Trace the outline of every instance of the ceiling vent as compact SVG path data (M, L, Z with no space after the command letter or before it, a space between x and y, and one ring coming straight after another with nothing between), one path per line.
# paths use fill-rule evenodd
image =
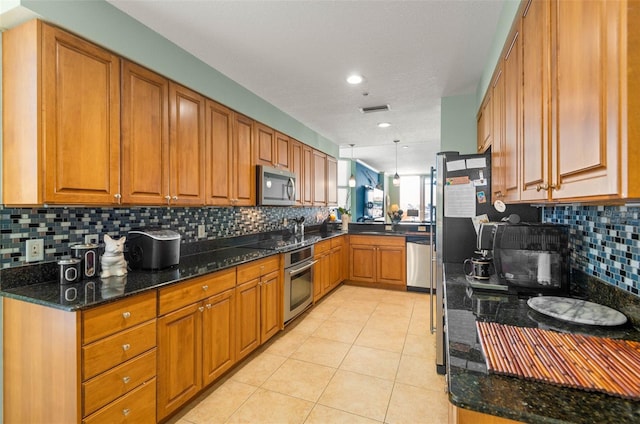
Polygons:
M364 107L360 108L360 111L365 114L369 113L380 112L385 112L390 110L390 106L388 104L384 105L368 107Z

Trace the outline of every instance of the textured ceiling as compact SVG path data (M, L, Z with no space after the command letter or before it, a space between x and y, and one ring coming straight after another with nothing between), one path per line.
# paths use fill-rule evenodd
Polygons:
M380 171L395 173L395 139L401 140L398 152L398 172L402 175L424 173L434 161L434 153L440 149L440 97L474 93L484 67L504 0L342 1L249 1L106 0L112 4L315 131L339 145L342 157L351 157L350 143L355 143L354 156ZM344 79L352 72L361 73L367 79L359 86L349 86ZM389 104L392 110L363 115L358 108ZM376 124L383 121L391 122L391 128L379 129Z

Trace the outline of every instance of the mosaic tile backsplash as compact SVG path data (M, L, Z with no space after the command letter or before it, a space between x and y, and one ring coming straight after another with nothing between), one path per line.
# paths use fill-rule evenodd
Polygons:
M36 238L43 238L45 247L45 262L52 262L62 257L71 255L70 246L79 243L84 243L84 236L98 234L101 243L105 233L115 238L125 235L132 229L148 227L173 229L181 234L183 243L232 237L284 229L283 220L305 216L305 222L311 225L321 222L328 216L328 208L254 207L170 208L162 207L102 208L63 208L0 208L0 261L2 269L25 265L25 240ZM205 225L206 236L202 238L197 237L199 224Z
M543 221L553 223L568 224L570 233L569 239L572 265L589 275L596 277L603 281L639 296L640 290L640 242L639 238L640 228L640 207L616 206L558 206L543 208L542 215Z

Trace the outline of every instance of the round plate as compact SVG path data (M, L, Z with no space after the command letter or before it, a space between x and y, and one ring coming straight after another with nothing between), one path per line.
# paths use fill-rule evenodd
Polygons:
M590 325L611 326L621 325L627 322L626 316L617 310L598 304L578 299L550 296L531 297L527 302L530 307L540 313L562 320L574 323Z
M499 200L496 200L494 203L494 208L500 213L504 213L506 210L506 206L503 201Z

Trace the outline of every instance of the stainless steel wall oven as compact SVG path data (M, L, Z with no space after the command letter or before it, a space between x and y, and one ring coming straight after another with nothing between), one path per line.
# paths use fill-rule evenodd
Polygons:
M284 253L284 320L285 324L307 309L313 303L313 287L314 265L317 262L313 260L314 252L313 246L309 246Z

